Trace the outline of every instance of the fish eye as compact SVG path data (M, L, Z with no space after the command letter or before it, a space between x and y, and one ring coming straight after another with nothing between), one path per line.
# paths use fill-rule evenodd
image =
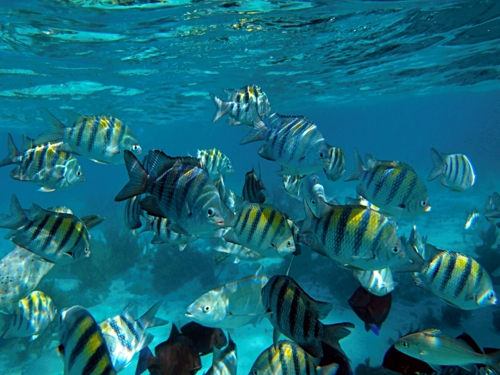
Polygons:
M408 343L406 341L402 341L401 343L403 347L408 347Z
M80 177L82 174L82 172L78 171L76 174L76 176Z
M420 204L421 207L425 207L427 204L427 202L425 201L421 201Z
M271 247L275 248L275 244L273 243L271 243Z
M215 210L212 208L208 208L207 212L207 216L209 217L213 217L215 213Z
M254 369L252 373L252 375L258 375L258 373L259 373L257 369Z
M406 207L407 206L403 203L402 203L397 206L400 208L405 209Z
M84 250L84 254L88 256L90 255L90 250L87 246Z
M205 307L204 305L203 311L204 313L208 313L210 310L210 306L206 305Z
M316 202L313 198L313 200L311 200L311 204L314 205L316 204Z
M133 146L132 144L132 149L133 151L137 151L141 149L142 148L138 145L134 144Z
M325 156L324 152L320 152L319 156L322 160Z
M488 299L493 299L495 296L494 292L490 292L488 295Z
M292 245L290 240L289 242L288 240L287 245L287 246L291 246Z
M392 249L392 252L395 254L399 253L399 248L398 246L394 246Z

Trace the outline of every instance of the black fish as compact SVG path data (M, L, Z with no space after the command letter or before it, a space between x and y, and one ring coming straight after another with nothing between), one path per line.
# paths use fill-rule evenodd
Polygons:
M372 330L378 337L379 333L382 324L386 319L390 311L392 299L392 294L390 293L384 296L377 296L370 293L360 286L351 297L348 301L350 306L359 318L364 321L366 331Z
M152 355L151 350L147 347L141 350L139 360L137 366L135 375L139 375L148 369L151 375L194 375L201 367L201 361L197 349L190 338L180 333L173 323L169 338L164 342L155 347L155 356Z
M206 327L196 322L189 322L181 328L181 333L191 339L198 352L201 356L212 353L214 345L218 349L220 349L227 345L228 342L226 336L220 328L212 328Z

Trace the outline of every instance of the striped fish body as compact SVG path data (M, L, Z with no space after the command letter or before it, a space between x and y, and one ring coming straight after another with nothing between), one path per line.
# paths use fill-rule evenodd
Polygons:
M497 304L497 299L490 276L484 268L474 259L465 255L450 251L440 251L435 257L422 268L415 280L416 284L428 290L444 301L453 306L465 310L471 310Z
M341 178L345 171L345 157L343 152L341 148L332 146L329 150L329 154L330 162L326 168L323 169L328 179L332 181L336 181Z
M428 181L432 181L439 176L441 184L455 191L462 192L473 186L475 182L475 173L472 164L467 156L463 154L448 154L440 153L432 147L431 150L431 155L433 163L433 168L429 174Z
M59 332L59 339L60 343L59 350L64 359L64 375L115 375L116 372L112 365L110 354L99 326L89 312L81 306L74 306L61 312Z
M325 333L325 326L318 320L327 316L332 307L331 304L313 300L291 277L285 276L273 276L262 290L262 299L264 307L270 312L269 319L275 329L274 340L276 345L280 332L298 344L314 357L321 357L323 352L321 341L330 342L332 341L329 333ZM351 333L343 328L347 334ZM339 343L333 342L332 346ZM335 326L328 326L330 329Z
M216 112L213 119L213 123L226 114L230 115L226 123L233 126L245 125L252 126L256 119L263 119L270 115L271 108L268 98L264 91L259 86L253 85L249 85L238 89L228 89L224 90L227 95L227 102L211 93L210 95L216 106Z
M304 116L284 116L274 113L270 116L269 128L262 121L254 123L254 128L239 144L244 144L259 140L264 140L264 145L259 149L258 154L262 157L269 160L275 161L281 165L282 169L278 174L287 175L302 175L314 173L330 165L329 146L317 127L311 120Z
M402 262L405 255L404 249L398 236L395 227L387 217L364 206L356 205L346 205L330 206L321 218L317 218L310 210L306 204L306 217L300 229L300 240L315 251L332 259L347 267L367 271L377 270L395 265Z
M31 337L34 339L45 330L45 329L53 320L57 312L56 308L51 298L42 292L38 291L33 291L27 296L19 301L15 312L11 317L6 329L2 336L4 338L27 337Z
M214 148L212 149L202 150L198 150L197 156L209 174L210 178L214 180L218 179L221 176L225 176L234 172L230 159L224 154L219 150Z
M5 216L0 221L0 227L5 227L13 229L6 237L19 246L23 247L36 254L41 258L53 263L66 264L90 256L90 249L89 234L84 222L74 215L45 210L34 203L27 214L21 207L17 199L13 194L11 202L11 217Z
M301 191L302 183L302 176L298 175L283 175L283 180L282 180L285 191L289 196L295 199L302 200L303 198Z
M128 199L126 203L124 215L125 223L126 227L131 230L137 229L141 227L142 223L140 218L142 215L142 210L140 206L140 202L142 198L141 196L135 196Z
M154 236L150 244L165 244L178 245L180 250L182 250L190 243L196 241L199 237L184 234L176 232L172 229L173 223L169 219L161 217L152 217L147 220L147 225L145 230L149 230L154 232Z
M252 203L257 203L261 204L265 202L265 197L261 190L265 190L265 187L261 179L258 177L253 168L250 172L247 172L245 176L245 180L242 192L242 196L247 202Z
M17 164L16 168L12 170L10 174L12 178L17 180L34 182L40 186L42 191L50 191L70 187L76 185L84 180L82 169L76 158L69 153L65 151L65 144L62 142L49 143L34 145L33 140L24 136L23 152L20 152L15 145L10 134L8 134L8 153L7 157L0 161L0 166L11 164Z
M262 303L262 289L267 283L269 279L265 275L255 275L231 282L209 291L203 294L187 307L186 316L205 326L224 329L238 328L257 321L266 311Z
M228 345L223 349L219 353L219 349L214 351L213 359L213 363L211 367L204 375L237 375L237 350L236 345L228 332Z
M244 202L239 202L236 206L235 216L231 225L231 229L222 237L228 242L235 243L256 251L265 257L283 257L295 251L295 243L291 226L287 218L281 212L269 205L263 205Z
M343 181L348 181L361 179L361 183L357 188L357 193L379 208L380 212L391 217L412 217L429 211L428 197L427 188L410 165L397 161L380 161L376 159L371 155L367 155L367 162L365 167L358 152L355 149L355 155L356 171Z
M0 311L9 314L13 314L17 311L18 301L25 297L34 290L43 277L53 268L54 264L43 260L37 255L21 247L17 247L0 260Z
M49 127L48 131L40 135L35 142L39 142L61 140L68 144L72 152L81 155L99 163L110 164L123 164L123 152L127 150L136 154L141 154L142 150L131 129L120 120L110 116L79 116L71 127L67 127L47 111L45 114L49 122Z
M272 345L260 354L252 366L249 375L314 375L325 374L332 375L336 373L337 365L333 365L328 372L323 372L322 369L317 367L318 359L313 357L297 344L293 341L283 340L276 345Z
M395 286L390 268L385 268L380 270L366 271L357 270L353 272L354 276L360 283L363 288L370 293L377 296L384 296L392 292Z

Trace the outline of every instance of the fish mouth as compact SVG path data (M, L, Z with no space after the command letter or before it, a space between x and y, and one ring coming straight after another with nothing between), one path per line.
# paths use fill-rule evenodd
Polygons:
M424 212L428 212L431 211L431 206L429 205L424 208Z
M193 317L193 314L191 312L187 311L185 314L185 316L189 317Z

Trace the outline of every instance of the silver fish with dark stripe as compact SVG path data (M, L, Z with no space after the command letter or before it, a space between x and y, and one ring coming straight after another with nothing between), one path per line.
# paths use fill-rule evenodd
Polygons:
M60 345L58 349L64 360L64 375L115 375L117 372L113 367L109 351L105 340L98 325L90 313L84 308L80 306L74 306L62 311L60 316L59 337Z
M497 304L497 297L493 287L492 281L486 270L474 258L452 251L442 251L427 243L426 248L427 256L435 254L429 262L425 262L421 270L416 273L415 284L427 290L454 307L465 310L471 310Z
M227 102L213 94L210 95L216 107L216 112L213 118L212 122L216 121L226 114L230 115L226 123L233 126L246 125L252 126L254 121L266 118L271 113L271 107L267 96L263 90L258 86L254 85L248 85L238 89L226 89L224 90L227 95Z
M356 270L353 272L354 276L360 283L363 288L370 293L376 296L384 296L390 293L394 290L395 284L393 280L392 273L390 268L385 268L380 270L366 271Z
M367 154L367 161L365 166L357 150L355 150L355 162L356 166L354 172L349 176L344 179L344 181L361 180L361 184L357 186L357 193L371 203L378 207L380 212L386 215L394 217L412 217L430 211L430 206L428 203L428 197L427 188L410 165L399 161L382 161L375 159L372 155Z
M282 257L295 252L295 243L291 223L285 215L272 206L250 203L240 200L236 205L236 209L235 216L231 225L231 229L222 237L228 242L235 243L256 251L265 257Z
M0 161L0 167L11 164L17 164L16 168L12 170L10 174L12 178L17 180L33 182L40 186L40 191L49 192L59 189L67 188L78 184L85 180L82 169L76 158L71 154L63 150L65 147L63 142L46 143L35 145L32 139L24 136L23 152L18 150L13 141L12 136L8 133L8 154L4 159Z
M154 233L153 239L151 240L151 244L164 244L177 245L180 251L184 250L187 245L197 240L198 237L186 234L176 232L172 229L173 225L172 221L167 218L159 217L151 217L146 219L146 223L145 228L140 232L149 231L153 231Z
M474 169L468 157L463 154L450 154L440 153L435 149L431 147L431 155L433 163L433 168L429 174L428 181L431 181L440 176L440 183L445 186L450 188L455 191L462 192L468 189L474 185L476 179Z
M306 217L300 229L300 241L309 246L313 250L338 262L343 266L368 271L390 267L403 262L405 254L404 249L398 236L394 224L385 216L364 206L358 205L329 205L321 218L317 218L306 204Z
M37 338L46 328L52 321L57 313L55 305L50 297L41 291L33 291L27 296L19 301L15 312L10 317L8 321L1 337L4 338L29 337L33 340Z
M130 179L126 186L115 196L115 201L121 201L145 193L149 195L141 201L141 208L154 216L166 217L176 225L175 231L180 233L198 236L214 233L217 229L229 226L233 214L222 200L218 190L204 168L200 167L199 159L187 157L174 158L155 150L151 150L148 170L144 169L133 153L125 150L125 160Z
M219 150L214 148L212 149L198 150L197 154L197 158L201 160L202 165L203 165L209 174L210 178L214 180L218 179L221 176L225 176L234 172L230 159L224 154Z
M277 346L280 332L298 344L312 356L319 358L323 355L322 341L335 348L341 350L338 341L350 334L349 328L355 328L351 322L325 325L318 320L327 316L332 307L329 303L313 300L290 276L281 276L277 275L270 278L268 282L262 289L262 303L269 313L268 317L274 328L273 341Z
M118 372L125 368L131 361L134 355L152 342L154 336L147 332L146 329L168 324L168 321L155 317L161 304L161 300L154 305L143 315L137 319L137 306L133 305L125 309L121 314L103 321L99 325L108 348L114 369Z
M269 126L267 126L261 121L255 122L253 130L239 143L244 144L255 141L264 140L264 145L259 149L258 154L263 158L277 162L282 166L281 175L303 175L317 172L330 164L329 147L323 136L316 125L308 118L304 116L285 116L274 113L270 116Z
M272 345L260 354L254 363L248 375L335 375L339 367L338 364L332 364L322 367L318 367L319 359L312 356L297 344L292 341L285 340L277 342L277 345Z
M141 154L142 149L131 129L120 120L114 117L108 116L79 116L71 127L67 127L51 114L48 110L44 111L45 116L49 122L49 129L36 138L36 143L52 142L61 140L67 144L72 152L81 155L99 163L110 164L123 164L123 152L127 150L136 154Z
M247 202L252 203L257 203L262 204L266 199L262 191L266 189L261 179L257 175L254 170L254 167L253 169L245 174L245 180L242 192L242 196Z
M13 195L11 201L11 216L3 215L0 218L0 227L13 229L6 237L19 246L23 247L36 254L41 258L50 262L61 264L66 264L90 256L90 250L89 233L84 221L71 214L61 213L45 210L34 203L31 209L26 212L21 207L17 197ZM97 224L100 220L97 216Z
M212 365L205 375L237 375L237 349L236 345L232 339L230 334L228 332L228 344L224 349L220 350L214 347L213 361Z
M345 157L343 152L341 148L332 146L329 150L330 163L324 170L325 173L328 179L332 181L336 181L341 178L345 171Z

